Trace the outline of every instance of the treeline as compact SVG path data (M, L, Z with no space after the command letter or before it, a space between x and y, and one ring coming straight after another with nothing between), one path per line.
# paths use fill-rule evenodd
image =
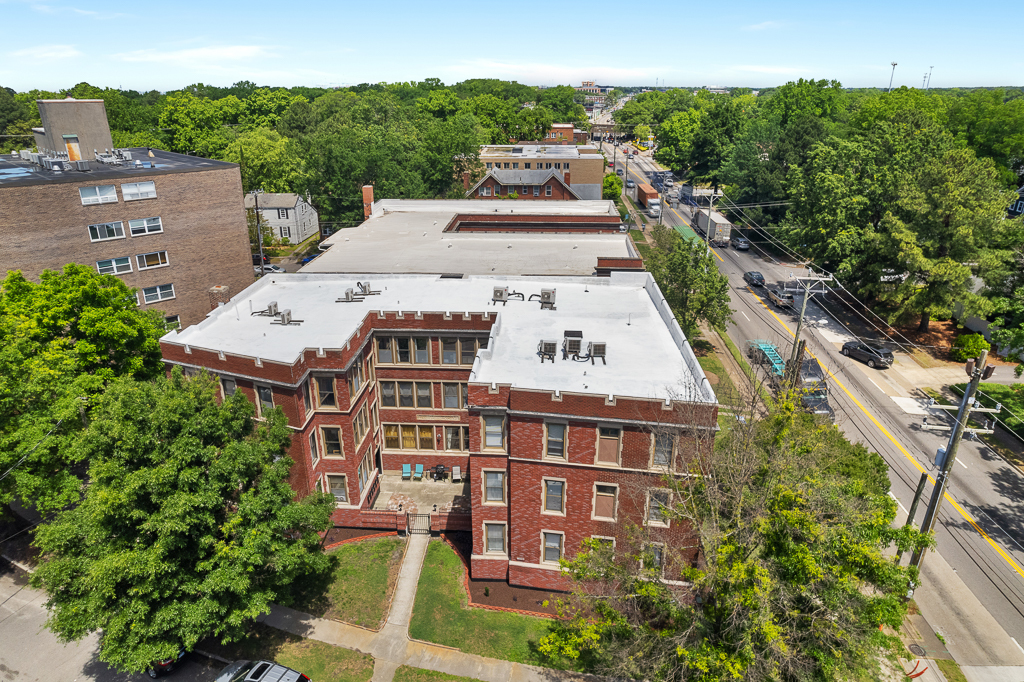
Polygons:
M725 197L719 205L763 247L788 260L810 260L816 267L832 272L843 285L892 323L917 322L919 330L927 330L930 319L948 319L959 304L964 314L985 317L1003 327L992 338L1012 348L1024 348L1024 230L1019 219L1008 219L1007 208L1018 199L1013 190L1024 184L1024 100L1020 89L924 90L902 87L891 92L843 89L838 81L798 81L758 94L734 91L727 95L677 90L639 94L614 115L620 125L649 125L657 132L657 159L697 183L722 189Z
M20 93L0 87L0 134L19 137L0 137L0 149L7 151L32 146L31 127L41 125L35 100L67 97L104 99L115 147L148 146L240 163L245 190L292 191L309 194L324 221L362 220L361 185L375 184L377 198L433 198L461 192L461 170L478 171L478 145L542 139L554 122L570 122L586 128L585 95L566 85L540 89L512 82L490 79L472 79L448 87L435 78L419 82L362 85L338 89L310 88L270 88L243 81L226 88L197 84L166 93L97 88L84 82L61 92L32 91Z

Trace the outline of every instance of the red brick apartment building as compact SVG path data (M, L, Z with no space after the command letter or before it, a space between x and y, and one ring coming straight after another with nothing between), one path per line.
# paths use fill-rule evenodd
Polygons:
M219 376L224 395L240 390L263 411L281 406L294 433L292 484L301 496L317 489L336 496L335 524L346 527L472 531L472 577L548 589L566 588L557 559L574 555L586 537L624 543L631 524L647 530L656 556L670 566L697 560L691 529L663 517L661 505L671 502L664 478L683 471L698 447L713 442L718 409L715 395L651 275L645 272L611 272L609 277L526 277L443 275L290 274L264 277L211 313L204 322L163 338L164 362L193 371L203 368ZM398 511L383 504L396 482L409 486L448 486L463 503ZM436 466L461 469L462 485L427 480ZM418 464L426 470L423 481L403 482L405 467L414 472Z
M489 170L474 186L467 188L466 196L470 198L491 199L548 200L564 201L569 200L580 200L580 196L571 188L571 174L566 170L563 174L553 170Z
M95 267L98 272L117 276L136 290L140 307L161 310L168 322L185 326L199 322L209 310L252 283L253 277L239 168L235 164L144 148L112 150L103 101L56 100L38 102L45 127L35 131L40 153L26 151L0 157L0 275L17 269L33 280L45 269L58 270L71 261Z

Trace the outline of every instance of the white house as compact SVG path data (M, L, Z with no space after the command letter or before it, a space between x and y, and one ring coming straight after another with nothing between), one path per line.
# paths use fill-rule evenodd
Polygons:
M287 239L293 244L301 242L319 232L318 214L314 208L299 195L292 193L263 193L258 196L259 211L263 218L266 226L273 230L278 239ZM245 209L253 209L256 205L256 196L247 193L244 199Z

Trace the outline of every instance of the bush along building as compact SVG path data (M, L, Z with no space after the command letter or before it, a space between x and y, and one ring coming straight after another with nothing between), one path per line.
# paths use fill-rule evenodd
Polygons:
M673 502L666 478L685 474L695 453L712 445L717 423L717 399L653 278L646 272L612 271L607 276L537 277L447 274L295 274L266 276L209 314L204 322L163 338L164 361L192 372L204 369L219 376L224 396L241 390L263 413L281 407L292 429L292 485L301 496L317 489L335 494L334 524L343 527L472 532L472 577L548 589L566 588L557 560L574 556L585 539L598 538L624 548L641 530L657 562L677 577L679 565L698 560L693 530L663 514L663 506Z
M200 321L207 312L248 286L253 279L239 168L234 164L147 148L113 149L103 100L39 100L38 104L44 127L33 129L39 152L25 150L0 157L0 271L19 270L28 278L36 278L45 269L58 270L71 261L92 266L100 273L115 275L137 290L139 307L161 310L168 323L184 326Z

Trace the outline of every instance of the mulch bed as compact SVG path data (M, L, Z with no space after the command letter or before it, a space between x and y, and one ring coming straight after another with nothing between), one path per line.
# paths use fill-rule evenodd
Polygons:
M341 541L380 534L382 529L335 527L328 531L326 538L322 545L325 547Z
M502 580L478 580L471 577L469 581L470 602L475 604L557 615L557 599L568 597L568 593L534 588L512 586ZM445 536L467 563L472 553L472 533L460 532L446 532ZM549 602L547 606L542 605L545 601Z

